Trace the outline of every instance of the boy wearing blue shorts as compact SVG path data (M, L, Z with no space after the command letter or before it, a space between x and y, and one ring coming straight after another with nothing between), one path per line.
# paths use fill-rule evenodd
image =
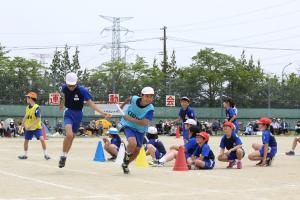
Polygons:
M229 162L229 164L226 168L233 168L237 163L237 169L242 169L242 163L241 161L245 154L245 153L242 147L242 142L238 135L234 132L235 127L233 123L229 121L228 121L223 124L223 132L225 133L221 140L220 145L221 150L220 151L220 155L218 156L218 160L222 162ZM226 148L227 152L224 152ZM237 162L236 164L236 160L238 160Z
M252 148L256 151L250 154L249 154L248 158L253 161L260 161L255 165L260 166L271 166L273 160L277 152L277 143L275 138L273 134L270 130L270 124L273 122L268 118L262 118L256 123L259 125L259 129L262 133L262 143L264 144L254 144L253 143Z
M194 111L190 105L190 100L188 97L184 96L183 98L182 96L180 100L181 108L178 115L179 115L179 118L173 121L173 123L176 123L180 121L182 122L182 127L184 143L185 144L189 141L188 130L190 129L186 128L185 123L188 119L191 119L196 120L196 116ZM191 124L194 125L198 125L196 124Z
M187 164L188 162L189 169L195 170L196 169L213 169L215 165L215 157L213 152L209 146L208 144L209 138L209 134L205 132L199 132L201 133L197 133L196 140L196 141L198 145L196 149L193 153L191 157L187 159Z
M39 106L36 102L37 98L37 94L34 92L29 92L26 96L26 100L29 105L28 105L26 109L26 113L23 119L22 124L21 126L24 127L25 131L24 136L25 134L24 149L24 155L20 156L19 155L19 159L26 159L28 158L27 154L28 150L28 144L30 140L32 140L33 136L37 137L35 138L39 140L40 140L44 153L44 158L47 160L51 159L50 158L48 154L47 155L46 144L42 135L41 113Z
M59 168L64 168L67 156L67 155L72 145L75 135L79 128L83 117L83 113L82 110L85 102L92 108L99 113L107 117L111 117L111 114L103 112L98 108L92 100L92 96L88 93L90 92L83 86L77 84L78 79L76 73L71 72L66 75L66 84L62 86L61 90L64 95L64 104L66 108L64 112L64 124L66 135L64 139L63 146L63 151L59 163Z
M125 114L119 123L124 127L124 130L128 143L127 149L125 153L124 159L122 165L122 167L124 174L128 174L129 170L128 166L130 162L136 159L143 144L145 133L147 130L149 125L153 118L154 108L152 104L154 96L154 92L153 88L149 87L144 87L141 92L141 97L137 96L133 96L126 99L124 103L121 105L121 109L127 104L129 103L129 107L126 109Z

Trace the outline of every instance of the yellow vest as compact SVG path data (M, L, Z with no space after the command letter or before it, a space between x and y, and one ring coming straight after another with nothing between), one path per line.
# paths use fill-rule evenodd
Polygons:
M27 106L26 111L25 117L25 121L24 123L26 127L30 126L34 121L36 118L37 120L36 114L35 116L36 111L39 106L40 105L36 104L33 107L29 108L29 106ZM32 127L31 127L30 131L33 131L38 129L42 129L41 120L41 118L40 117L38 123L37 123Z

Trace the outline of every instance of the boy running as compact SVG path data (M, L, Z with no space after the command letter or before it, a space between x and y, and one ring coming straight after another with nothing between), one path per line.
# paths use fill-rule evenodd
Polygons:
M124 103L121 106L121 110L126 104L130 103L129 107L126 109L125 114L119 123L124 127L124 131L128 142L127 150L126 150L122 166L124 174L129 174L129 169L128 167L129 163L136 159L143 144L145 133L147 130L149 125L153 118L154 108L152 104L154 95L154 89L150 87L144 87L141 92L141 97L137 96L133 96L126 99Z
M82 110L84 105L84 101L92 108L99 113L107 117L111 117L111 114L101 111L95 104L92 100L92 96L90 95L88 90L82 86L78 85L77 82L78 79L76 73L71 72L66 75L66 84L63 85L61 90L64 95L64 102L66 109L64 112L64 123L66 135L63 142L63 151L59 163L59 168L64 168L67 156L67 155L72 145L76 133L79 129L83 116Z

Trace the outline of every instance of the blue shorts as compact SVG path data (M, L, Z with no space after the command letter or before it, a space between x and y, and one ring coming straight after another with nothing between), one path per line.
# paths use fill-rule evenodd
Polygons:
M272 158L276 155L277 151L277 147L269 147L268 154L267 153L267 158ZM260 156L263 157L264 153L264 146L260 149L259 153L260 151Z
M157 150L156 149L155 156L157 160L162 158L165 154L161 153Z
M142 147L144 139L145 133L141 133L136 130L133 129L129 127L124 127L124 129L125 135L127 139L131 137L134 137L135 138L137 143L137 147Z
M237 159L237 155L235 150L234 152L231 152L228 157L228 160L232 161ZM243 148L242 151L243 149L243 158L245 156L245 152Z
M205 164L204 168L202 169L213 169L215 165L215 161L210 159L208 160L204 160Z
M24 136L25 134L25 140L32 140L33 136L35 136L37 140L38 139L44 134L42 134L42 130L41 129L37 129L33 131L25 131Z
M70 124L72 125L72 129L73 133L77 133L80 127L81 122L83 117L83 115L82 111L81 111L66 109L64 113L64 125L67 126L65 125Z

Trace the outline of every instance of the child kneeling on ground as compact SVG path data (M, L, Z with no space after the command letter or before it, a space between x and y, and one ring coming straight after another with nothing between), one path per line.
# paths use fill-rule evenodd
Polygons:
M159 164L159 159L160 159L167 153L163 144L158 138L157 129L154 127L152 126L148 128L148 130L146 136L148 140L145 150L146 150L146 155L151 155L153 161L148 164L152 165Z
M241 161L245 154L245 153L242 147L242 142L238 135L234 132L235 127L233 123L229 121L228 121L223 124L223 132L225 133L221 140L220 145L221 150L220 151L220 155L218 156L218 160L222 162L229 162L229 164L226 168L234 168L232 167L236 165L236 159L238 160L237 163L237 169L241 169L242 167L242 163ZM225 152L225 149L227 149L227 152Z
M104 148L112 157L107 160L112 161L116 161L114 160L118 157L117 156L121 143L121 139L118 134L118 129L112 127L108 130L109 138L111 138L110 142L107 138L103 138L104 146Z
M187 161L189 169L213 169L215 165L215 157L213 152L210 148L208 144L209 138L209 134L205 132L200 132L202 133L197 133L197 135L196 140L198 145L192 156L187 159Z
M259 126L259 130L262 131L262 140L263 144L254 144L253 143L252 148L256 151L250 154L249 154L248 158L253 161L260 161L255 165L260 166L271 166L273 160L277 152L277 143L275 138L273 134L270 130L270 125L272 121L268 118L261 118L257 123Z

